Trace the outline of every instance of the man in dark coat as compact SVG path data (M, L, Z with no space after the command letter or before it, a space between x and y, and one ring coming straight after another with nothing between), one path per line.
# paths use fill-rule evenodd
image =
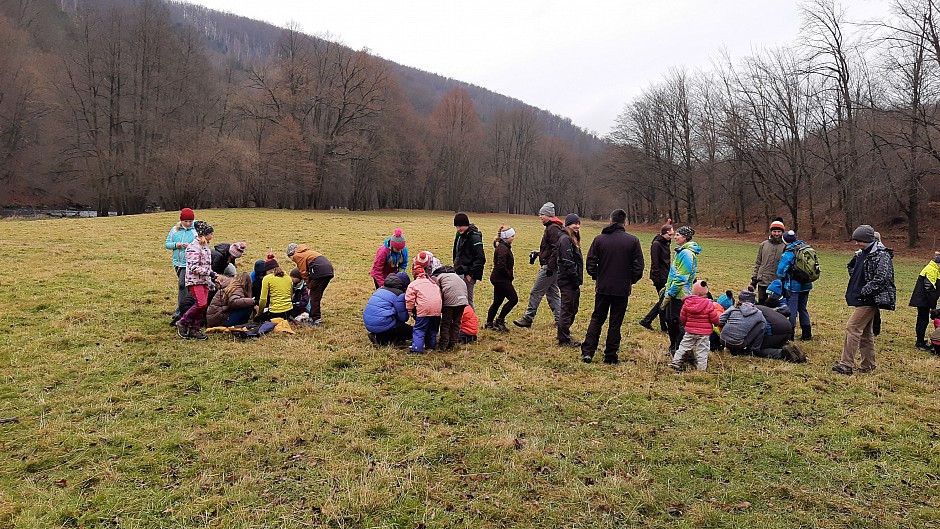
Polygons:
M661 227L661 233L655 236L652 242L651 251L650 278L657 293L662 292L668 277L672 256L670 250L670 245L675 232L672 224L666 224ZM660 310L661 296L645 317L640 320L639 324L648 329L652 330L652 320L658 316L662 332L667 332L667 323Z
M554 267L557 260L557 250L558 240L564 230L561 220L555 216L555 205L551 202L547 202L539 209L539 218L545 228L538 253L540 268L532 288L526 310L522 318L512 321L515 325L525 328L531 327L542 299L544 296L553 314L556 326L561 316L561 299Z
M453 258L455 271L467 283L468 303L472 308L474 304L474 284L483 278L484 265L486 261L485 252L482 240L482 234L476 226L470 223L468 216L464 213L456 213L454 220L456 231L453 249Z
M861 253L854 257L848 269L850 278L847 287L845 297L847 304L855 308L846 324L846 334L841 360L832 369L837 373L851 375L854 369L856 352L860 353L861 361L858 371L867 373L876 369L873 325L874 319L879 309L894 310L896 302L896 290L894 282L893 251L875 239L874 229L869 225L861 225L853 231L852 239L861 249Z
M596 282L595 306L581 350L583 362L591 362L599 343L600 333L609 311L610 319L604 353L604 363L615 364L619 362L618 354L621 338L621 328L632 287L643 276L644 260L639 241L636 236L625 232L626 213L620 208L611 213L610 223L593 241L589 250L586 262L587 272Z
M565 230L559 238L556 263L554 267L557 271L557 283L560 291L562 308L561 315L557 328L557 338L560 346L580 347L582 343L571 339L570 328L578 311L580 296L580 287L583 282L583 259L580 244L580 219L577 214L571 213L565 217Z

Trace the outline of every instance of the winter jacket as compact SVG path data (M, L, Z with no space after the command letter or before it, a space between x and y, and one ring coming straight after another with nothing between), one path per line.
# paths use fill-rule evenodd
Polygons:
M940 297L940 265L931 260L923 269L920 273L915 284L911 298L908 306L919 307L935 308Z
M697 269L697 256L701 251L701 247L693 241L689 241L679 247L675 248L675 255L672 262L665 287L666 290L665 295L676 299L683 299L687 296L691 295L691 287L695 280Z
M405 293L405 298L406 308L408 312L416 317L432 317L441 315L443 302L440 289L436 283L424 276L419 276L409 284Z
M211 267L214 272L219 275L223 274L229 263L234 263L235 261L229 253L230 243L217 243L211 251Z
M583 257L581 249L572 239L567 232L563 232L558 241L558 249L556 253L558 278L557 283L559 287L580 287L583 283Z
M458 275L463 276L469 275L477 281L482 280L484 267L486 261L485 252L482 240L482 234L475 225L471 224L463 234L456 232L453 248L453 256L454 266Z
M786 292L807 292L813 288L813 283L809 283L803 284L793 278L793 268L796 252L796 248L804 244L805 244L801 239L787 245L779 261L776 271L776 275L781 281Z
M303 279L308 282L312 280L334 277L334 270L332 265L326 257L302 244L296 248L292 259L300 271Z
M368 332L379 333L390 330L400 323L408 321L408 313L405 302L405 294L402 288L402 282L398 277L393 275L382 287L374 291L363 312L363 321Z
M461 321L460 332L472 336L476 336L478 333L478 319L471 305L467 305L464 310Z
M175 267L186 267L186 255L185 257L186 248L176 248L177 243L189 244L195 239L196 235L195 229L190 225L189 229L176 224L168 233L165 244L165 248L172 250L172 262Z
M931 344L934 346L940 345L940 319L933 319L934 329L930 335Z
M197 238L189 244L186 250L186 263L185 286L204 285L208 286L212 284L211 251L207 246L200 245Z
M377 250L370 275L377 283L380 287L384 285L385 278L389 275L398 272L407 271L408 263L408 250L406 246L400 253L391 248L389 237Z
M710 300L701 296L690 295L684 299L680 315L680 320L685 327L686 332L699 335L710 335L713 329L713 325L719 325L719 313L715 310L714 303Z
M887 248L881 243L876 241L872 243L850 261L849 270L850 277L845 296L847 304L851 306L874 306L887 310L894 310L896 303L896 290L894 281L893 250Z
M783 314L774 308L762 305L756 305L764 317L766 324L766 335L790 335L793 331L793 327L790 323L788 316Z
M510 243L501 240L496 243L496 247L494 253L493 268L490 277L491 283L508 282L512 282L514 278L514 258Z
M765 326L766 321L761 311L753 303L745 302L738 306L734 306L723 313L719 316L719 322L722 328L721 337L723 342L733 346L748 346L744 342L750 331L757 325Z
M303 313L308 311L308 306L310 301L309 290L305 282L302 280L293 285L292 300L292 305L291 316L294 317L298 316Z
M596 282L596 294L626 297L631 294L632 286L642 277L644 269L644 260L639 241L636 236L625 232L624 226L620 224L611 224L603 229L601 233L593 239L587 258L587 272Z
M469 305L467 284L464 280L454 272L446 271L450 267L445 267L432 276L432 280L439 286L441 293L442 306L447 307L452 307Z
M263 311L264 307L268 307L270 312L275 313L283 313L291 311L293 307L292 301L293 287L293 282L288 274L279 277L272 273L265 276L262 282L262 288L259 303L259 310Z
M256 260L253 271L250 275L252 280L252 296L257 304L259 301L263 279L266 273L264 269L265 264L265 260Z
M653 239L651 246L651 253L650 278L654 285L665 285L670 271L670 250L671 240L667 239L658 233Z
M251 308L256 304L250 292L245 292L240 288L236 288L227 294L227 288L233 279L223 276L222 277L219 291L214 295L209 305L207 312L207 317L208 327L213 327L223 325L228 318L230 313L233 311Z
M552 266L556 263L555 254L557 251L557 243L559 238L564 231L563 222L556 217L553 217L544 224L545 228L542 239L540 243L539 256L539 262L540 266Z
M776 244L770 237L766 240L762 241L759 247L752 276L752 282L756 281L759 286L765 287L777 278L778 265L784 250L787 245L781 240Z

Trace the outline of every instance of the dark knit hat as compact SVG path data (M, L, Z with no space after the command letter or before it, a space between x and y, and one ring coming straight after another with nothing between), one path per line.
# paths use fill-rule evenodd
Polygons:
M565 218L564 224L566 227L572 224L580 224L580 220L579 216L575 213L569 213Z
M786 232L785 232L782 238L785 243L790 244L794 243L797 239L797 236L795 232L796 231L790 230Z
M454 227L470 226L470 222L468 216L464 213L460 212L455 215L454 220Z
M298 279L302 279L302 274L300 270L301 269L294 267L289 273L290 277Z
M389 239L391 248L399 253L406 245L406 240L401 229L397 227L394 231L393 236Z
M247 242L237 242L233 243L229 246L229 252L232 257L236 258L240 258L243 254L247 247Z
M756 302L756 295L753 286L748 286L746 290L742 290L739 294L738 298L741 303L747 302L754 303Z
M852 235L852 240L861 242L870 243L875 240L875 232L871 225L864 224L857 227L854 231Z
M203 236L208 235L214 233L214 229L208 222L204 221L196 221L194 224L194 228L198 236Z
M675 231L684 237L688 240L692 239L695 233L695 230L689 226L682 226Z
M612 223L619 224L624 224L626 220L626 212L622 209L615 209L611 214L610 219Z
M191 221L195 219L194 211L188 207L182 209L180 213L180 221Z
M273 259L266 261L264 267L265 272L272 270L279 267L279 264L276 259Z

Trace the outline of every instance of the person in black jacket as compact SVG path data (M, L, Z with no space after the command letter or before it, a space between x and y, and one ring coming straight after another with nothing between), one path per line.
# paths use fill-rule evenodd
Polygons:
M591 362L599 342L600 332L609 311L610 319L604 354L604 363L615 364L619 362L618 354L621 338L621 328L632 287L643 276L644 260L639 241L636 236L625 232L626 213L620 208L611 213L610 223L593 241L589 250L586 262L587 272L596 282L595 306L585 338L581 348L582 360L587 363Z
M242 257L247 247L247 243L243 242L237 242L235 243L220 243L215 245L211 252L211 269L218 275L224 274L226 269L230 264L234 266L238 258Z
M557 272L557 283L560 291L561 303L561 316L557 328L557 338L560 346L581 347L581 342L571 340L570 328L578 311L580 296L580 287L583 282L583 259L580 244L580 219L577 214L571 213L565 217L565 230L558 239L558 247L555 268Z
M518 302L518 295L512 283L514 278L514 259L511 246L515 236L515 229L501 226L494 242L494 260L490 280L494 287L494 298L487 314L487 320L483 328L504 332L509 330L505 325L505 318Z
M454 220L454 225L457 230L454 241L453 252L454 267L458 275L462 277L467 284L469 306L474 307L474 286L477 281L482 280L486 258L481 233L477 227L470 223L468 216L464 213L456 213Z
M670 245L675 232L672 224L666 224L661 227L661 233L653 238L651 249L650 278L657 293L662 292L669 274L671 259ZM652 322L658 315L661 331L668 332L666 320L660 310L661 296L644 318L639 321L639 325L652 331Z
M547 202L539 209L539 219L545 227L538 254L540 269L531 290L527 308L522 318L512 321L515 325L525 328L531 327L542 299L544 296L553 314L556 326L558 325L561 314L561 299L554 267L557 262L556 256L558 239L564 230L561 220L555 217L555 205L551 202Z

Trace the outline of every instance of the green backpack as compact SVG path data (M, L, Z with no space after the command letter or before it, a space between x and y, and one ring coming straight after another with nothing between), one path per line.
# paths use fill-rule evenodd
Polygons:
M794 260L792 266L792 278L802 284L806 284L814 282L818 280L820 276L820 267L816 251L808 244L804 242L800 245L794 248Z

